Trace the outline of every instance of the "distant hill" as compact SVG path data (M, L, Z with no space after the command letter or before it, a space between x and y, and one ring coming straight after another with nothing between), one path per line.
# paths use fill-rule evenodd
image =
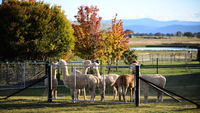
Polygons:
M177 20L171 21L161 21L155 20L148 18L145 18L141 19L125 19L123 20L124 24L124 28L126 29L130 29L134 31L136 33L158 33L156 32L165 33L174 33L178 31L185 32L200 32L200 22L186 21L175 21ZM102 23L109 23L112 21L105 20L104 19Z

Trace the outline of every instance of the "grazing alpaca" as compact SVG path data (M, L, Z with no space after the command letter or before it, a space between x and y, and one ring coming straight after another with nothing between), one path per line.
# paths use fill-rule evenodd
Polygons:
M95 95L95 90L96 86L99 82L97 77L94 76L89 74L87 76L86 74L79 76L80 75L76 76L69 76L67 64L64 60L60 59L62 60L59 60L59 63L61 71L62 72L64 85L68 88L70 88L72 97L73 100L77 99L77 90L80 89L89 88L89 89L91 96L91 101L94 101Z
M103 101L105 97L105 89L108 87L112 87L114 93L114 97L113 100L115 100L117 94L117 90L115 86L113 85L119 76L118 74L111 74L103 75L101 76L99 72L98 65L100 64L96 63L93 63L93 67L96 74L100 80L99 86L99 90L101 97L101 101Z
M52 80L52 96L53 98L57 98L57 90L58 82L56 76L57 71L56 70L56 65L59 63L52 63L52 72L51 76ZM47 77L44 81L44 84L47 90L48 87L48 79Z
M83 67L82 72L82 74L80 71L76 70L73 74L74 76L76 73L76 76L80 76L86 74L87 74L88 70L89 67L90 69L90 65L93 63L89 60L86 60L82 62ZM86 93L85 88L78 90L77 93L77 99L79 99L80 93L81 91L83 93L84 99L85 101L86 99Z
M130 91L130 102L134 101L133 100L134 86L135 88L134 79L134 75L128 74L127 75L123 75L119 76L115 83L114 84L115 87L117 88L119 97L119 101L121 101L121 94L123 97L124 102L126 102L126 98L125 98L128 88Z
M159 74L148 74L140 76L144 79L149 81L163 88L165 87L166 83L166 78L163 76ZM145 103L148 103L149 87L150 86L141 80L141 88L143 89L144 95L144 99ZM157 91L157 102L163 102L163 93L159 91Z

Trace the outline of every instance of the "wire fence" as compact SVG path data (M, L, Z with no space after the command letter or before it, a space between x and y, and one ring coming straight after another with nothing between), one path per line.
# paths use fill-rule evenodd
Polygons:
M172 65L161 65L162 62L155 63L160 65L152 65L150 64L141 66L141 74L155 74L158 66L158 74L166 75L167 81L166 88L172 91L182 95L186 97L190 97L196 99L198 103L200 99L199 95L200 95L199 89L200 91L200 77L198 76L200 68L200 64L194 64ZM37 80L45 76L45 68L46 63L0 63L0 96L5 96L17 90L12 89L20 89L25 87ZM99 74L109 76L109 74L116 74L120 75L125 74L131 74L133 70L130 66L122 65L116 66L112 66L104 65L99 67ZM61 73L61 69L57 68L57 73L56 75L58 79L57 95L57 99L66 99L71 100L71 93L70 88L65 86L63 73ZM25 92L24 92L19 95L27 95L31 96L34 95L43 97L47 98L47 91L44 84L44 80L31 88L38 88L36 89L29 89ZM68 69L69 75L73 75L76 69L82 74L85 67L82 63L84 62L75 61L77 62L68 62ZM119 102L117 96L115 101L113 101L114 93L112 87L107 86L105 90L105 101L109 102ZM95 90L96 95L95 100L100 101L101 99L99 85ZM87 71L87 74L91 74L96 75L95 69L93 67L95 66L90 66ZM90 101L91 95L90 91L87 87L86 90L87 97L86 101ZM84 98L82 92L80 92L79 100L84 101ZM156 94L154 90L150 90L150 95L155 96ZM77 84L84 80L82 78L80 81L76 81L76 85ZM141 96L143 95L143 91L141 89ZM131 99L127 95L127 100ZM155 97L154 100L150 99L155 103ZM180 73L176 73L180 70ZM166 67L167 69L168 72L166 72ZM153 69L155 71L150 71Z
M158 58L160 62L171 62L171 63L175 61L189 61L196 60L197 58L197 53L191 52L186 52L184 53L159 53L155 54L154 52L154 54L148 53L137 54L138 56L138 60L143 63L148 62L154 64Z
M30 84L34 81L44 76L45 76L45 63L41 62L42 63L0 63L0 90L7 89L16 89L23 88ZM37 87L42 86L40 85L42 84L37 84L39 85L34 87Z

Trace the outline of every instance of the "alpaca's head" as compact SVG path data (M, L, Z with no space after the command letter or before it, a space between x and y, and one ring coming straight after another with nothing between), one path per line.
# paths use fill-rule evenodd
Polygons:
M93 69L98 70L99 64L95 62L92 64L93 68Z
M90 67L88 66L92 64L91 60L86 60L82 62L82 66L83 65L87 67Z
M54 62L56 63L52 62L52 69L57 69L58 63L59 62Z
M58 63L59 70L60 68L62 73L65 72L68 74L68 70L67 63L65 60L61 59L60 59Z
M61 59L60 58L58 64L61 65L67 65L67 62L65 60Z

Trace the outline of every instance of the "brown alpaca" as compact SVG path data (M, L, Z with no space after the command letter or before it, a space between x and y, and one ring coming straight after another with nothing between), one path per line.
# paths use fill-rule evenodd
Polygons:
M117 89L118 90L119 100L120 102L121 100L121 96L123 96L124 103L125 101L126 103L126 98L125 98L128 88L130 91L130 102L134 101L133 100L133 95L134 91L133 93L135 85L134 82L134 75L128 74L127 75L123 75L119 76L114 85Z

